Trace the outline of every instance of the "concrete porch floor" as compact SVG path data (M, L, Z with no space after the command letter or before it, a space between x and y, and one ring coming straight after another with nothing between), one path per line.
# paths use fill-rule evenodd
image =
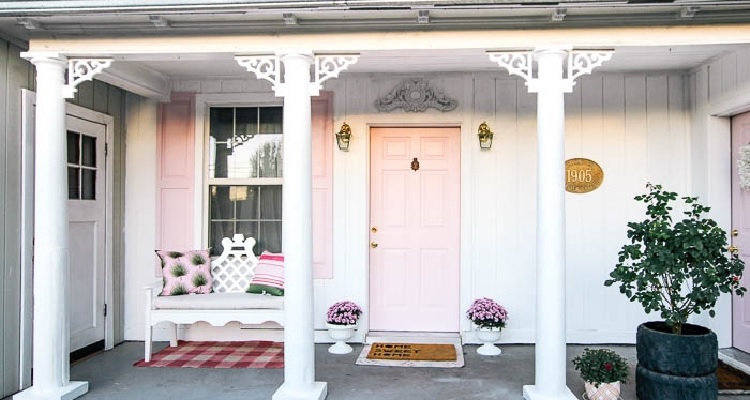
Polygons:
M522 400L522 385L534 383L534 347L530 345L499 345L503 351L501 356L487 357L476 354L477 345L464 345L465 363L464 368L413 368L358 366L355 361L362 348L363 344L353 344L354 351L347 355L332 355L327 352L328 344L316 344L316 380L328 382L328 400L364 399L391 400L446 400L491 399ZM132 365L143 356L143 342L125 342L108 351L93 355L74 364L71 368L71 380L89 381L89 393L81 398L87 400L102 399L145 400L152 399L219 399L268 400L283 381L283 369L202 369L180 368L139 368ZM622 399L635 400L634 371L636 358L634 346L607 346L627 358L631 371L628 383L623 386ZM568 386L579 399L583 391L583 382L569 361L568 366ZM567 350L569 359L581 353L584 347L596 348L600 346L570 345ZM750 396L719 396L719 400L750 400ZM167 343L157 343L153 351L163 348Z

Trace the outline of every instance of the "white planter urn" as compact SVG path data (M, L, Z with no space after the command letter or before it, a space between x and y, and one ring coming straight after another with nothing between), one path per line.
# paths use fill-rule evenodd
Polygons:
M594 384L589 382L585 382L585 399L592 400L618 400L620 397L620 381L612 383L600 383L597 388Z
M350 325L339 325L327 323L328 334L335 343L329 347L328 352L334 354L347 354L352 351L352 347L346 343L353 335L357 326L356 324Z
M502 350L495 346L494 343L498 340L500 336L501 328L497 327L481 327L477 326L476 335L479 340L484 344L477 349L477 353L481 355L491 356L500 355Z

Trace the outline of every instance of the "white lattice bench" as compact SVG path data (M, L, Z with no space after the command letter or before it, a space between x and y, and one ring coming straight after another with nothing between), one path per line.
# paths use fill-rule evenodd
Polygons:
M211 270L213 278L213 293L170 296L159 296L161 287L153 286L146 286L146 318L145 361L149 362L151 358L153 327L162 322L167 322L173 325L170 341L170 347L177 347L177 332L179 324L191 324L202 321L214 326L222 326L234 321L244 324L261 324L267 322L275 322L284 326L284 297L249 293L245 293L259 261L252 250L256 242L252 237L244 238L243 234L237 234L232 239L223 238L222 243L224 250L221 256L211 262Z

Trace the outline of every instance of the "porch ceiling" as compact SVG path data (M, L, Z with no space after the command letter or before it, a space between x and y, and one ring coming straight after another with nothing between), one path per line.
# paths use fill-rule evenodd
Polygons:
M367 50L360 52L359 61L347 69L347 73L396 73L413 74L443 72L499 71L497 64L491 61L483 49L456 49L454 50ZM715 45L624 47L615 47L615 57L596 70L607 72L660 71L674 71L691 69L729 52L744 48L750 48L750 45ZM248 72L234 61L234 54L224 53L212 54L154 55L140 55L120 56L118 62L136 63L155 71L171 79L196 79L210 77L231 78L246 77Z

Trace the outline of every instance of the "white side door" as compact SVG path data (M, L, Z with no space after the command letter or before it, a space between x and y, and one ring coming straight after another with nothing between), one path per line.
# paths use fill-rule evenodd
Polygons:
M738 153L740 146L750 143L750 112L732 117L732 226L732 244L739 249L738 256L750 266L750 189L740 189L738 179ZM743 297L733 295L733 347L750 353L750 294ZM747 267L740 284L745 287L750 287L750 267Z
M70 296L70 348L71 352L103 340L105 336L105 242L106 204L105 187L106 167L105 156L106 126L68 115L66 119L69 230L70 270L69 278Z

